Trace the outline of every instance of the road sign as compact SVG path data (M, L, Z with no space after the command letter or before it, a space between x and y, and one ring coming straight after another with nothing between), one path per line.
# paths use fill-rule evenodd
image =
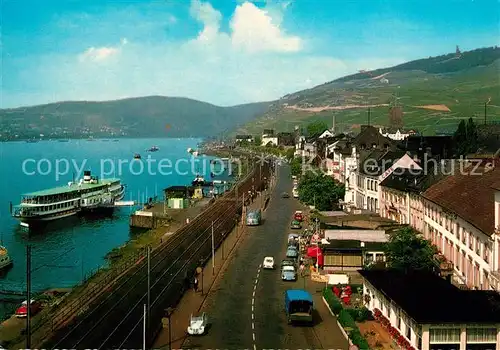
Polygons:
M163 319L162 317L162 322L163 328L167 328L168 326L169 321L168 318L164 317Z

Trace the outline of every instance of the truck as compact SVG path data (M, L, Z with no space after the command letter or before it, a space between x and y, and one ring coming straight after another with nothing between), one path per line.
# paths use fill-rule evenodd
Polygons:
M300 289L290 289L285 292L285 307L288 323L288 324L297 323L304 323L313 324L313 300L312 295L308 292L304 290Z

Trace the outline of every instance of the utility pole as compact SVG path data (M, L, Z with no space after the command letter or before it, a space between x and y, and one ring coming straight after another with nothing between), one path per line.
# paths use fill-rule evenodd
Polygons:
M487 106L488 102L485 102L484 107L484 123L486 126L487 122Z
M31 350L31 245L28 243L26 247L27 261L26 276L27 280L26 284L27 288L27 308L26 331L26 348Z
M214 222L212 221L211 227L211 231L212 249L212 272L214 276L215 274L215 252L214 235Z
M143 350L146 350L146 339L147 325L146 327L147 319L147 306L148 305L144 304L144 308L143 315L144 318L143 323Z
M148 246L147 249L147 315L147 323L145 323L149 330L150 324L151 302L151 295L150 291L151 287L151 246Z

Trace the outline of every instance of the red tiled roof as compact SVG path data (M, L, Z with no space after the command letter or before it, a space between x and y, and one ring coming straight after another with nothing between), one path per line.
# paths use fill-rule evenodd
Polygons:
M481 169L476 169L472 174L459 174L447 177L432 186L423 193L423 197L456 214L485 233L491 235L494 231L494 190L492 186L499 183L500 179L500 167L496 167L491 170L485 172L480 175Z

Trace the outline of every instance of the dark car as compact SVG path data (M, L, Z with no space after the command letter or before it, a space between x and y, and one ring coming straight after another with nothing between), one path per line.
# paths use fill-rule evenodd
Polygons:
M288 193L286 192L282 193L282 196L280 197L285 198L289 198L290 197Z

